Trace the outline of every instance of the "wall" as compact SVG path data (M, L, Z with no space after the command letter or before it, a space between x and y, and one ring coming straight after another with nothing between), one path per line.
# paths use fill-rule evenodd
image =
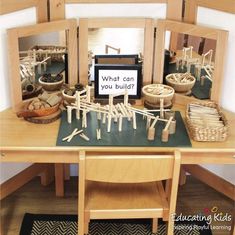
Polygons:
M36 8L31 8L24 10L4 15L0 15L0 72L0 110L1 111L11 106L10 99L9 83L8 66L7 42L7 38L6 29L15 27L24 26L36 23ZM0 184L7 180L27 167L31 165L26 163L15 164L9 163L1 163L0 166L1 170L0 179Z
M221 103L223 107L235 113L235 71L234 67L235 63L234 64L235 41L235 14L232 14L210 9L206 8L199 7L198 11L197 22L198 24L222 29L230 31L229 32L228 46L227 53L227 62L226 60L224 79L222 91L222 98ZM203 165L204 167L229 181L235 185L235 165L228 166L224 165Z
M115 17L127 16L134 17L142 17L165 18L166 12L166 8L165 4L126 4L122 5L118 4L109 4L104 6L104 4L66 4L66 18L75 17L106 17L110 16ZM235 15L208 9L200 8L198 12L198 23L209 26L217 26L215 27L226 29L230 31L229 41L230 41L229 55L226 67L225 78L222 96L222 106L229 110L235 112L235 70L233 70L234 61L232 57L235 50L235 29L234 25L235 19ZM0 79L0 111L10 107L10 102L8 68L7 58L6 35L6 28L8 28L30 24L35 23L36 19L35 8L25 10L1 16L0 17L0 77L5 79ZM235 172L234 166L214 166L210 165L209 169L222 176L226 179L235 184L234 172ZM2 164L0 168L9 169L5 171L4 176L0 175L0 183L6 180L14 174L14 172L19 172L20 167L28 165L14 164ZM71 165L71 171L72 175L77 175L77 169L76 165Z

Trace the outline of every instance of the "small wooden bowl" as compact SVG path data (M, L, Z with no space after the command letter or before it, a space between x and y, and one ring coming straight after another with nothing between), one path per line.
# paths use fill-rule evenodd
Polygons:
M144 96L145 101L146 101L152 104L156 104L160 103L160 99L164 99L164 103L170 103L174 95L175 90L171 87L163 84L150 84L148 85L147 85L142 88L142 92Z
M65 88L63 91L62 89L62 94L63 98L66 102L70 104L75 102L76 98L75 93L73 96L69 95L68 96L65 92Z
M42 81L42 77L40 77L38 81L41 86L42 86L44 90L49 91L53 91L60 90L64 82L63 79L57 82L44 82Z
M182 93L186 93L190 91L193 87L196 81L196 78L190 74L178 73L171 73L173 74L168 74L166 77L166 83L170 86L174 88L175 92ZM179 79L174 79L177 78ZM185 79L184 77L185 75ZM181 78L182 76L182 80Z

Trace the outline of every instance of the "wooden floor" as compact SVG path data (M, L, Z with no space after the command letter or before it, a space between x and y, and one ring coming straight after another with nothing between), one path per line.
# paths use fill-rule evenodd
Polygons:
M77 178L73 177L71 180L66 182L65 187L66 193L64 198L56 198L54 192L55 188L54 184L44 187L40 185L39 178L36 178L8 197L1 201L1 235L18 235L24 213L29 212L29 213L64 214L77 214ZM190 215L197 215L204 211L206 208L210 209L214 207L214 209L218 208L218 212L222 212L224 216L225 214L231 215L235 207L234 202L202 183L191 177L188 177L186 185L180 187L177 205L177 214ZM231 235L228 230L217 227L217 229L213 230L213 235ZM211 224L225 227L231 226L231 222L217 222L213 221Z

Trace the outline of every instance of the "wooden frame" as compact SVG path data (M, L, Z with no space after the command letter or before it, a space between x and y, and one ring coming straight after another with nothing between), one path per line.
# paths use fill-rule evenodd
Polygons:
M73 4L77 3L78 4L84 3L93 4L91 3L98 4L102 4L106 3L110 4L115 3L125 4L129 3L134 4L147 3L145 4L152 3L166 3L167 5L167 10L166 14L168 19L175 20L181 20L182 16L182 8L183 0L50 0L50 20L54 20L63 19L65 18L65 4Z
M39 34L64 30L68 32L67 34L68 54L68 64L69 84L74 85L77 81L77 63L73 63L77 60L77 24L76 20L73 19L69 20L65 20L53 22L43 23L29 26L10 29L8 31L8 45L12 45L9 48L9 61L11 65L10 72L11 85L12 105L13 109L16 110L19 103L22 102L22 91L20 82L19 63L19 50L18 39L21 37L25 37Z
M143 84L147 84L151 83L152 79L153 52L154 44L154 23L153 19L135 18L80 18L79 21L79 82L85 85L89 83L87 78L88 74L88 29L91 28L145 28L144 51L144 62L143 67L144 71L143 78Z
M48 20L48 19L47 0L20 0L22 1L16 0L1 0L0 5L0 15L1 15L21 10L32 7L36 7L37 21L38 23L47 22Z
M223 77L224 67L226 52L227 41L228 37L228 32L224 30L214 29L212 28L195 25L167 20L157 20L157 32L155 54L155 58L159 58L154 61L154 82L158 83L162 83L163 77L164 54L165 32L167 31L171 31L184 34L212 39L217 41L216 42L215 70L214 70L212 87L211 94L211 99L219 103L220 101L221 92Z
M198 6L199 7L204 7L213 9L226 12L229 13L235 14L235 1L233 0L222 0L224 1L218 0L212 0L214 1L208 0L185 0L185 12L184 21L190 23L196 23Z

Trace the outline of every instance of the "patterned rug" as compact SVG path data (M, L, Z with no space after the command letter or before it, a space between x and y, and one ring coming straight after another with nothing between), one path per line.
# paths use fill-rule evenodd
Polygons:
M77 223L77 215L38 215L26 213L24 217L21 227L20 235L77 235L78 228ZM89 235L152 235L151 228L151 220L139 220L95 220L90 222L89 231ZM208 225L204 221L199 223L186 223L182 224L176 223L174 235L212 235L211 231ZM155 235L166 235L166 225L162 222L160 222L158 228L158 233Z

